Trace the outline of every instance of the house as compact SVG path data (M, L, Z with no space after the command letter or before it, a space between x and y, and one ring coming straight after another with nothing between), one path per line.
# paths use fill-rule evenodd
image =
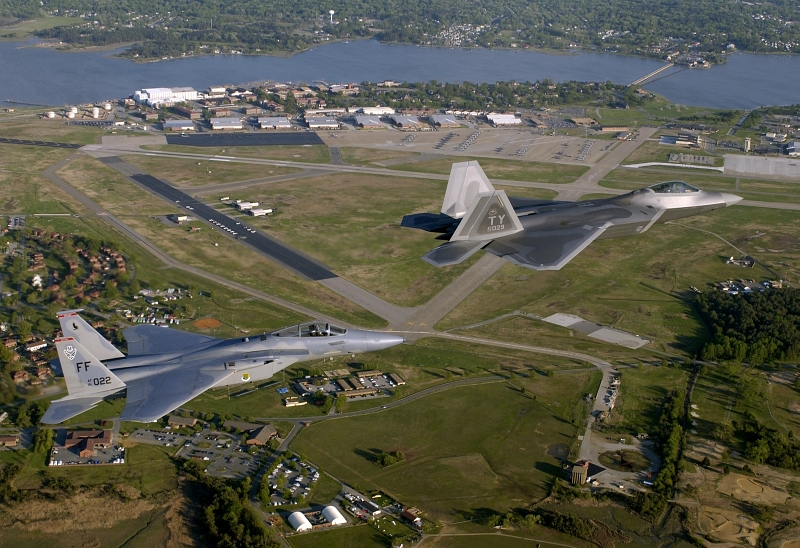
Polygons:
M175 415L170 415L168 418L168 425L171 426L180 428L185 427L189 428L194 427L197 423L197 419L190 417L182 417Z
M14 382L18 383L25 382L27 381L29 376L27 372L23 370L19 370L14 373L13 378Z
M30 353L31 352L37 351L47 347L48 343L42 340L38 340L32 342L25 345L25 351Z
M277 430L271 425L265 425L251 432L246 442L247 445L251 445L262 446L267 444L272 437L277 437Z
M50 376L51 371L49 368L43 367L39 367L36 372L36 374L37 378L41 379L45 379Z
M0 447L16 447L19 443L19 434L15 434L11 435L0 435Z
M366 512L375 517L380 515L382 511L380 507L372 502L368 500L357 500L357 506Z
M76 430L67 432L64 447L68 449L74 448L78 449L78 454L82 457L87 458L93 456L96 449L109 447L112 443L112 434L111 430Z
M402 510L401 514L401 518L407 521L411 524L416 527L421 527L422 523L422 519L418 516L416 512L417 508L407 508Z

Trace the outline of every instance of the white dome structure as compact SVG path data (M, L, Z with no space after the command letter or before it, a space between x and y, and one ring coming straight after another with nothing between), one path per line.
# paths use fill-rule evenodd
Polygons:
M347 523L347 521L336 507L332 506L327 506L322 510L322 514L326 521L332 525L343 525Z
M310 531L312 528L310 521L300 512L294 512L289 516L288 520L291 526L298 532Z

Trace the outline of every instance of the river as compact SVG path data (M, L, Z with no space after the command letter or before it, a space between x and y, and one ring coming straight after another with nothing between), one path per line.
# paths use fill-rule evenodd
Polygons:
M547 78L557 81L608 81L627 84L659 68L663 63L652 59L588 52L559 55L551 55L533 51L431 48L381 44L374 39L328 44L288 57L225 55L208 55L149 63L137 63L112 56L113 52L59 52L46 47L33 47L36 41L0 43L0 103L9 99L53 106L92 102L129 96L138 88L188 86L201 90L213 85L269 80L283 82L351 82L391 80L414 82L422 81L459 82L533 81ZM657 81L644 86L678 104L718 108L752 108L760 106L800 103L800 56L745 54L730 55L727 63L707 69L670 68Z

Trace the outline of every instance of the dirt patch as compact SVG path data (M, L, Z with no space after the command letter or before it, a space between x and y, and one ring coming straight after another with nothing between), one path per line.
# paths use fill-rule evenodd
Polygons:
M142 499L127 501L101 495L99 490L88 490L63 501L34 500L7 508L7 519L13 523L12 527L28 531L37 531L44 534L56 534L68 531L108 528L122 521L137 518L144 513L152 511L155 506L152 502ZM102 516L103 519L86 519L87 516Z
M560 460L566 459L568 455L568 449L567 445L563 444L554 444L547 447L547 455L551 456Z
M744 543L755 547L758 536L758 523L743 515L733 510L725 510L718 508L702 506L699 521L700 528L707 535L725 542Z
M219 327L223 324L219 320L212 318L203 318L194 322L195 326L202 329L210 329Z
M617 451L608 451L599 455L599 461L602 466L614 470L628 472L636 472L645 470L650 467L651 462L645 455L638 451L632 450L621 450Z
M789 498L789 494L783 491L777 490L754 478L738 474L730 474L724 476L718 487L718 491L731 496L739 500L764 504L783 504Z

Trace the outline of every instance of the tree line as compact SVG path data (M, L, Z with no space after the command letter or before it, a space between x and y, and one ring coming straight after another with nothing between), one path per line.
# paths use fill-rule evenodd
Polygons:
M154 42L147 54L157 58L196 49L202 44L236 47L247 52L302 49L321 41L315 32L323 32L338 38L374 36L383 41L447 46L452 27L464 25L483 26L468 42L481 47L525 47L567 50L575 46L664 58L671 51L718 54L730 44L743 51L800 51L800 26L785 23L800 20L800 6L789 0L766 3L734 2L721 7L715 0L698 0L677 5L669 0L597 0L546 0L533 3L522 0L487 0L477 3L466 0L408 0L404 1L350 0L297 0L273 0L269 3L247 0L193 2L189 0L122 0L99 4L93 0L8 0L0 5L0 18L32 19L49 14L89 14L79 35L63 33L70 40L82 40L91 35L93 41L106 41L104 33L118 39L135 29L143 39ZM329 9L336 11L335 24L330 24ZM147 28L160 31L145 39ZM56 38L60 30L41 33Z
M711 340L702 348L702 358L711 361L723 360L742 361L759 366L781 360L792 360L800 356L800 289L787 288L779 290L733 295L720 291L710 291L696 296L695 303L701 317L711 333Z

